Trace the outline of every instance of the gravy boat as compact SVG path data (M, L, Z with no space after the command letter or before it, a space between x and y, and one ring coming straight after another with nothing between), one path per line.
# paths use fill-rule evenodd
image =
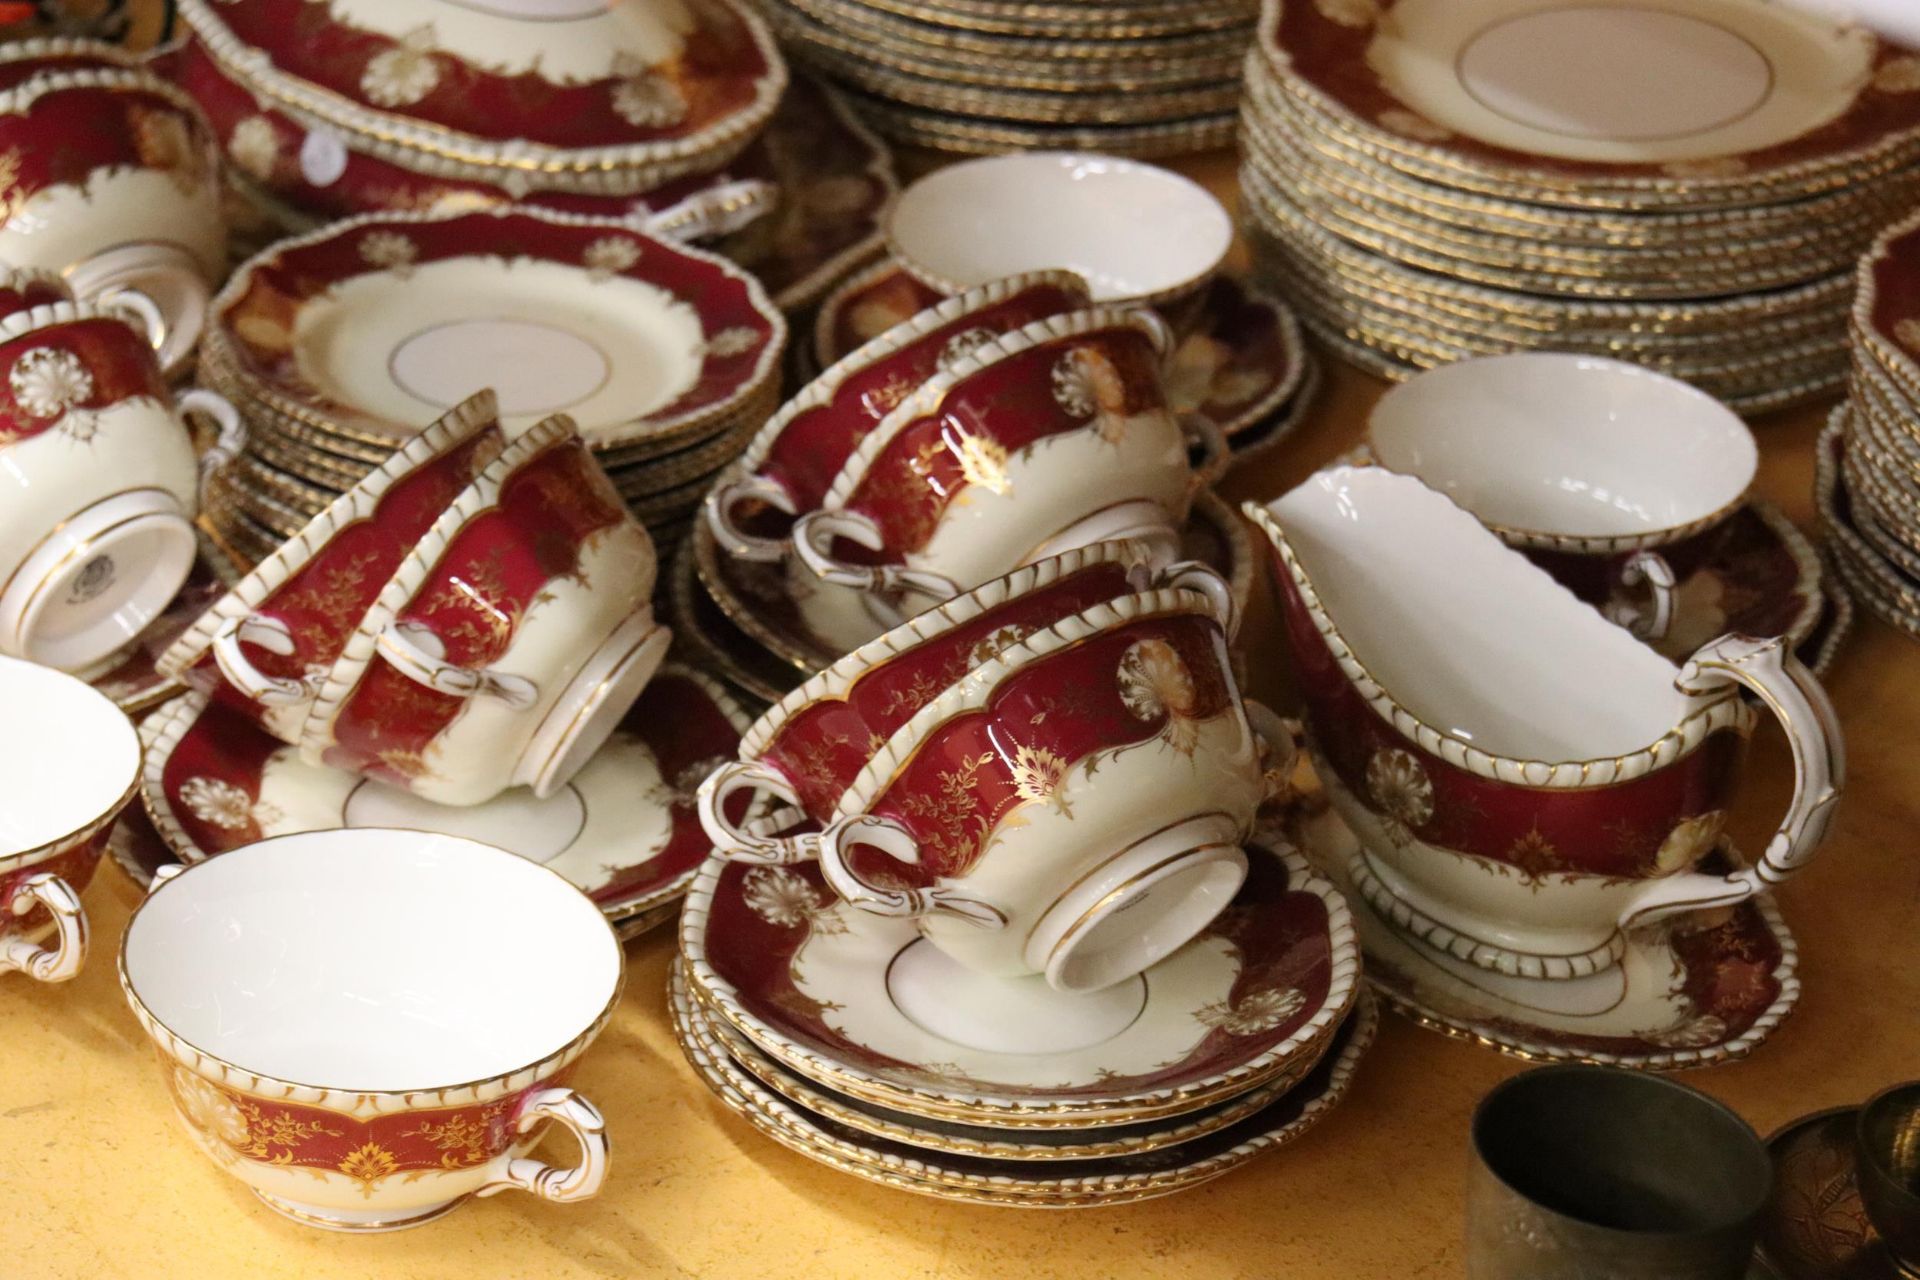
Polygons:
M1478 967L1524 977L1569 979L1609 969L1625 951L1624 928L1743 901L1800 870L1823 842L1845 772L1840 732L1828 698L1781 638L1719 637L1678 666L1606 620L1439 492L1386 469L1341 467L1322 472L1269 505L1243 508L1268 536L1294 671L1306 701L1308 732L1332 802L1362 841L1353 880L1372 906L1399 929ZM1783 724L1793 753L1796 781L1786 814L1757 864L1722 876L1692 869L1716 845L1757 713L1739 692L1744 686Z

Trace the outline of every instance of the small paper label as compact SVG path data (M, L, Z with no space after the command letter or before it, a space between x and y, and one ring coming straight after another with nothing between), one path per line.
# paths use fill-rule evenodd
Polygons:
M300 151L301 172L308 183L317 187L329 186L342 176L348 161L348 152L343 142L335 135L329 132L316 130L307 134Z

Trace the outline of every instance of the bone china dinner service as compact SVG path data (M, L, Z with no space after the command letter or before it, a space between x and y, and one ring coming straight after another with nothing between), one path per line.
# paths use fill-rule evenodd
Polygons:
M1846 779L1841 727L1819 681L1852 628L1854 602L1920 635L1920 221L1887 226L1920 189L1920 55L1802 10L1741 0L1267 0L1088 0L179 0L180 37L149 55L63 37L0 44L0 775L0 969L59 984L100 963L81 899L104 853L142 890L117 952L118 979L189 1141L280 1216L340 1232L390 1232L510 1189L572 1204L612 1177L606 1121L574 1080L623 991L623 942L652 932L672 966L646 1004L714 1098L695 1118L746 1127L837 1173L948 1202L1029 1208L1112 1207L1193 1188L1302 1137L1344 1102L1387 1014L1524 1059L1655 1072L1728 1062L1759 1049L1800 998L1799 948L1771 892L1821 853ZM1902 1199L1920 1102L1898 1093L1782 1130L1760 1250L1817 1274L1920 1253L1920 1203ZM1469 1254L1519 1256L1494 1217L1568 1218L1500 1164L1526 1145L1494 1121L1530 1096L1650 1097L1717 1124L1697 1094L1593 1072L1517 1083L1483 1108ZM1821 550L1757 492L1762 438L1740 415L1838 389L1849 390L1817 447ZM1302 442L1328 352L1396 383L1286 492L1250 460ZM1728 817L1763 803L1744 751L1771 720L1793 767L1770 835L1735 846ZM1140 157L1220 145L1239 129L1237 201ZM901 186L881 136L965 154ZM1833 1188L1852 1243L1801 1229Z

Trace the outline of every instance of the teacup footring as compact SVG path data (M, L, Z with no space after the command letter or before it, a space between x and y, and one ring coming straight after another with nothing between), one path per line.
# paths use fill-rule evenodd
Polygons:
M649 608L626 619L582 666L531 739L521 761L515 784L529 786L537 797L544 800L568 783L595 755L627 713L666 656L672 633L655 621Z
M428 1208L397 1213L363 1212L307 1205L273 1196L256 1189L249 1189L265 1206L282 1216L300 1224L338 1232L371 1234L398 1231L432 1222L456 1209L470 1197L463 1196Z
M935 1036L985 1052L1012 1054L1056 1054L1090 1048L1111 1039L1136 1021L1146 1003L1146 983L1140 975L1093 992L1060 992L1039 975L1005 977L986 975L965 967L923 938L913 942L896 955L887 969L886 990L893 1003L908 1020Z

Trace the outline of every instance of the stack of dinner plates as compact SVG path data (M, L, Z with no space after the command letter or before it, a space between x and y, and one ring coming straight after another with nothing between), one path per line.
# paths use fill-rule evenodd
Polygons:
M500 392L503 423L511 434L554 412L572 416L630 507L667 557L686 531L705 492L769 414L777 399L786 332L784 318L755 278L723 257L647 235L627 222L509 206L461 214L370 214L277 243L242 265L213 301L199 359L202 382L231 400L249 425L249 440L241 456L212 477L206 517L226 546L249 563L273 549L410 439L422 421L484 386Z
M1026 3L1022 0L763 0L762 12L791 55L835 80L874 127L899 142L970 154L1034 148L1077 149L1146 156L1174 154L1222 146L1231 138L1239 90L1236 75L1254 20L1255 0L1076 0L1072 3Z
M913 922L856 911L830 889L816 866L750 866L713 856L696 875L681 916L681 947L668 994L675 1034L695 1072L729 1110L772 1140L851 1176L927 1196L968 1203L1057 1208L1117 1204L1168 1194L1200 1184L1300 1137L1338 1104L1375 1033L1376 1013L1362 986L1353 922L1343 899L1296 851L1249 846L1250 875L1227 910L1196 939L1121 987L1140 1007L1118 1025L1082 1016L1043 1016L1051 998L1042 979L975 979L1008 987L970 1043L927 1028L925 1010L900 997L899 956L926 947ZM1112 990L1064 999L1115 1003Z
M1892 625L1920 636L1920 217L1912 217L1883 233L1862 263L1851 324L1853 359L1848 402L1836 410L1818 455L1818 500L1834 566L1855 597Z
M1390 378L1469 356L1523 349L1586 351L1622 357L1680 376L1750 413L1831 392L1845 376L1853 262L1878 229L1912 204L1920 183L1920 55L1787 7L1740 0L1648 0L1631 6L1552 0L1268 0L1248 64L1241 133L1246 211L1262 265L1285 284L1312 329L1352 361Z

